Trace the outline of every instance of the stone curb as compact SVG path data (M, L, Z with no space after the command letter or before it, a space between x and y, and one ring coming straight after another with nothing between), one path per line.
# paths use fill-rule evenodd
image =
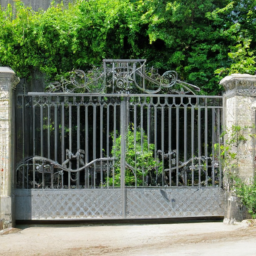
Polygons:
M12 228L7 228L0 231L0 237L2 235L6 235L20 232L22 230L20 229L14 228L10 227Z

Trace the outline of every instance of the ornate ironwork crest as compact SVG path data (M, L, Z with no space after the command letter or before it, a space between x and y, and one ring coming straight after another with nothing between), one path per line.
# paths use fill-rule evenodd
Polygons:
M94 68L86 73L81 70L73 70L69 79L62 78L61 81L53 82L47 87L47 91L52 92L88 92L115 93L120 92L127 93L131 93L139 90L144 93L151 94L155 94L163 90L171 94L195 94L196 91L200 91L199 87L185 82L178 79L178 75L176 71L166 71L161 76L156 68L146 68L146 59L103 59L103 67L99 68Z

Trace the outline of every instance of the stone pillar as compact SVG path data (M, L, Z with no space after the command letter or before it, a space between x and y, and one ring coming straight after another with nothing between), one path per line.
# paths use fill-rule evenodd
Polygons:
M235 74L228 76L221 80L220 84L224 86L225 90L224 99L224 121L225 119L224 129L229 133L233 125L238 126L242 128L255 126L256 106L256 75L240 74ZM248 141L240 143L237 147L233 147L232 151L237 154L236 161L236 172L244 181L250 182L254 176L255 172L255 155L256 157L254 138L249 135L255 132L254 128L247 128L242 132ZM246 216L246 210L239 204L239 200L235 197L230 195L228 199L228 207L226 216L226 221L229 222L240 221L249 216ZM224 179L224 184L228 190L228 187Z
M19 81L15 74L13 70L7 67L0 67L0 229L4 229L12 226L12 222L13 186L13 178L14 152L14 127L13 90Z

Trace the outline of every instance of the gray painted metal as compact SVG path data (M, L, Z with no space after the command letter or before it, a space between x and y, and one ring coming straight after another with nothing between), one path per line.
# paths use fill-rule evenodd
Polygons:
M16 154L21 161L17 164L16 218L21 220L30 219L63 219L112 218L151 218L209 216L220 216L224 215L223 202L223 194L221 180L222 175L219 163L219 152L215 152L212 145L220 141L220 134L222 115L222 97L183 96L173 95L123 94L104 94L106 95L30 93L30 95L20 95L16 98L18 102L17 114L22 124L17 140L17 145L22 144L22 154ZM159 172L154 168L146 170L147 164L131 166L126 162L127 142L126 134L131 127L133 123L135 139L138 131L143 131L139 140L134 140L135 164L143 150L144 134L147 135L147 143L155 145L152 156L156 160L161 162L164 171ZM118 138L121 133L121 160L113 150L113 146ZM127 185L125 178L129 171L134 173L135 183ZM121 172L119 185L110 180L115 180L115 175L119 175L118 168ZM141 150L137 148L137 143L141 143ZM213 125L208 125L209 119ZM138 175L142 170L142 176ZM115 163L120 163L120 167Z
M161 218L207 216L224 216L222 181L222 172L220 162L220 152L215 152L214 143L221 143L221 130L223 103L222 97L217 96L185 95L197 87L178 80L176 72L168 71L161 76L151 71L152 77L148 76L145 67L145 60L104 60L102 70L97 70L88 78L83 71L75 71L70 81L63 81L49 86L50 93L17 94L16 119L17 132L16 143L16 219L24 220L57 219L120 218ZM102 85L97 92L91 92L91 85L96 82ZM155 94L161 90L168 90L174 94ZM83 79L83 83L77 83L77 76ZM81 93L84 89L91 93ZM138 89L144 93L137 93Z
M19 189L15 191L16 201L15 215L17 220L54 220L97 219L123 219L123 208L122 189L98 189L70 190L66 189L54 190L44 189L46 190L25 190ZM222 189L210 187L206 188L201 188L184 187L180 188L126 188L127 197L126 206L126 219L169 218L195 217L218 216L223 216L224 212L224 195Z
M86 73L82 70L75 70L70 72L70 79L63 78L59 81L55 81L47 86L47 90L50 92L65 92L69 93L76 92L88 92L93 93L98 92L105 93L110 92L114 93L119 92L134 93L138 90L144 93L153 94L165 91L165 93L177 94L195 94L195 91L200 91L199 87L180 80L178 79L178 75L176 71L167 71L161 75L159 74L157 69L152 68L148 69L146 67L146 59L104 59L102 68L94 68Z

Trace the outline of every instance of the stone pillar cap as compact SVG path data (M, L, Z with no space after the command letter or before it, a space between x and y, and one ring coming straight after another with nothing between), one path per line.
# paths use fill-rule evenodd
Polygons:
M6 78L11 79L11 88L13 88L13 90L20 81L20 78L16 76L14 71L9 67L0 67L0 78Z
M244 74L231 74L231 75L224 77L220 82L221 85L225 86L226 83L229 82L237 80L239 81L243 80L250 81L256 81L256 75Z
M0 73L9 73L14 75L15 73L11 68L7 67L0 67Z
M231 91L238 95L242 95L245 94L249 96L251 94L253 94L255 97L256 89L256 75L244 74L234 74L227 76L220 81L220 85L221 85L224 87L226 92Z

